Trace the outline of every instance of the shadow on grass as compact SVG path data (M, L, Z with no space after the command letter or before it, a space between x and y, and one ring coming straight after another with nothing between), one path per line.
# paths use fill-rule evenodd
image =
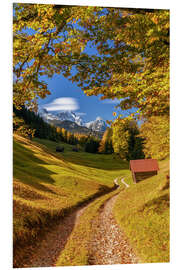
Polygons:
M43 160L35 156L35 154L32 150L28 149L21 144L16 142L14 142L14 152L13 165L14 177L18 179L20 181L26 184L34 187L41 190L46 191L53 193L55 193L53 191L43 184L43 183L50 184L54 184L55 182L51 175L56 173L51 171L44 167L43 166L43 165L48 164Z
M57 158L59 158L65 162L74 164L87 167L111 171L112 170L122 170L129 169L129 162L120 159L116 156L111 154L97 154L85 152L84 151L74 152L72 151L73 145L68 145L64 143L60 142L55 142L41 139L33 138L33 141L36 143L46 152ZM59 146L63 146L64 148L64 152L60 153L56 153L56 147Z
M60 254L63 249L64 249L68 239L75 225L77 217L77 210L69 215L63 218L58 220L58 225L52 224L52 217L46 217L46 220L50 220L49 228L43 226L43 224L37 224L38 228L41 232L36 240L32 239L34 238L29 239L28 244L24 246L24 243L20 244L21 243L17 243L14 247L14 252L13 256L14 260L13 267L23 268L24 267L49 267L54 265ZM32 224L27 222L26 226L30 228L35 229L35 224L31 225Z
M145 203L142 209L140 210L142 211L146 211L146 208L149 212L149 210L153 210L153 212L157 212L155 213L160 214L168 208L169 208L170 201L169 200L169 194L164 194L166 195L163 195L159 197L149 201L150 202Z
M62 154L63 159L74 164L78 165L92 168L112 171L117 170L122 170L129 169L129 165L127 161L113 159L111 155L107 154L107 156L106 156L99 154L91 154L87 153L87 154L83 152L75 153L69 151L69 153L66 152Z
M54 266L57 260L64 248L71 234L76 223L77 219L79 215L79 210L80 210L91 202L100 197L118 188L116 186L109 188L105 186L101 186L98 192L86 199L81 201L77 205L64 209L58 213L53 216L51 214L45 213L43 220L45 220L44 224L39 218L39 222L33 223L26 219L26 226L30 229L37 231L36 237L29 236L26 241L17 241L14 243L13 254L13 268L34 267L47 267Z

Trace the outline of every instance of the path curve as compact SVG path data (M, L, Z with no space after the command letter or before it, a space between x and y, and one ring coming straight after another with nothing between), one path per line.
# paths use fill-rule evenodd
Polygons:
M113 216L112 210L115 202L118 196L118 194L109 199L101 210L99 217L93 221L93 228L94 232L93 237L90 244L89 259L89 263L90 265L125 264L129 264L138 263L138 260L136 256L128 242L127 238L116 222Z
M89 264L104 264L127 263L136 263L137 259L128 244L123 233L119 228L114 219L112 212L113 206L118 195L115 195L108 200L105 204L98 217L98 221L96 220L92 222L93 228L96 227L95 233L91 242L89 245L91 247L90 252ZM72 213L60 220L59 224L50 231L48 231L42 240L38 242L35 248L29 247L33 249L33 255L29 258L28 254L20 267L44 267L55 266L57 260L60 254L64 248L71 233L74 227L78 222L80 217L86 209L91 203L90 201L86 206L82 206L78 208ZM116 178L114 181L117 186L119 185ZM98 253L97 250L102 250L102 252ZM102 257L100 261L98 257Z
M115 180L114 178L114 184L117 186L119 186L118 179L117 177Z
M126 187L127 189L129 187L129 183L128 185L124 180L124 178L122 178L121 181Z

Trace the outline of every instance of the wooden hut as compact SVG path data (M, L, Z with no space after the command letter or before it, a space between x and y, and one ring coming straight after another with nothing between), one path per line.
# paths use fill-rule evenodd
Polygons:
M133 181L136 183L140 181L155 175L157 175L159 168L158 163L156 159L141 159L137 160L130 160L130 169L132 172Z

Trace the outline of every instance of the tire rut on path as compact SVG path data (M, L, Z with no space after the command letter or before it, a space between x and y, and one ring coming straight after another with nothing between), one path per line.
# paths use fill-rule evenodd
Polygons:
M106 202L101 211L97 219L94 220L92 225L94 233L93 234L93 238L91 239L89 255L89 265L97 265L120 264L129 264L138 263L138 259L130 246L126 237L119 227L114 218L112 212L113 207L118 195L115 195Z

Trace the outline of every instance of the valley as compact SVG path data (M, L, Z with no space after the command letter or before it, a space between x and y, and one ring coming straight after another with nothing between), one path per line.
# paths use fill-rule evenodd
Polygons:
M12 21L13 43L13 268L65 266L76 266L126 264L166 263L170 262L170 113L170 58L170 10L161 8L156 9L125 7L88 6L63 4L13 3Z
M151 211L151 216L146 216L147 223L157 220L155 224L157 231L153 230L154 235L158 241L158 246L154 242L155 247L153 253L148 256L150 262L163 261L168 261L168 236L159 238L159 228L161 228L161 234L165 234L164 230L168 226L163 223L168 221L167 217L168 211L168 196L165 200L168 189L165 178L167 162L162 162L162 172L157 176L151 178L137 185L133 184L131 174L128 168L128 162L114 159L112 155L94 154L82 152L74 153L70 145L64 143L65 151L62 153L56 153L55 149L58 144L54 142L35 138L31 141L18 135L14 135L14 266L19 267L30 266L29 256L35 256L37 247L39 249L47 235L53 235L57 232L60 240L63 233L62 225L57 225L63 222L64 217L75 214L77 208L87 204L77 222L71 227L63 247L50 252L48 256L52 255L54 259L50 258L48 266L57 265L88 265L92 256L92 250L90 251L88 247L94 234L94 228L91 221L98 217L102 206L109 198L118 195L111 214L127 236L131 246L141 261L147 261L147 257L143 257L146 252L146 247L147 243L141 240L142 235L138 233L139 214L142 211ZM152 209L151 202L161 201L162 196L162 207L157 213ZM136 241L140 241L140 251L138 246L134 240L134 230L132 231L133 222L137 222ZM151 231L144 225L144 240L148 240L151 235ZM120 188L113 191L114 181L117 176ZM135 203L138 199L140 195L141 198L136 208L128 207L129 203ZM131 186L128 188L119 180L125 177L125 182ZM143 188L145 196L141 196ZM129 223L125 223L128 215ZM61 229L58 234L57 226ZM20 157L23 155L23 163ZM125 204L122 203L122 197ZM160 252L162 246L162 252Z

